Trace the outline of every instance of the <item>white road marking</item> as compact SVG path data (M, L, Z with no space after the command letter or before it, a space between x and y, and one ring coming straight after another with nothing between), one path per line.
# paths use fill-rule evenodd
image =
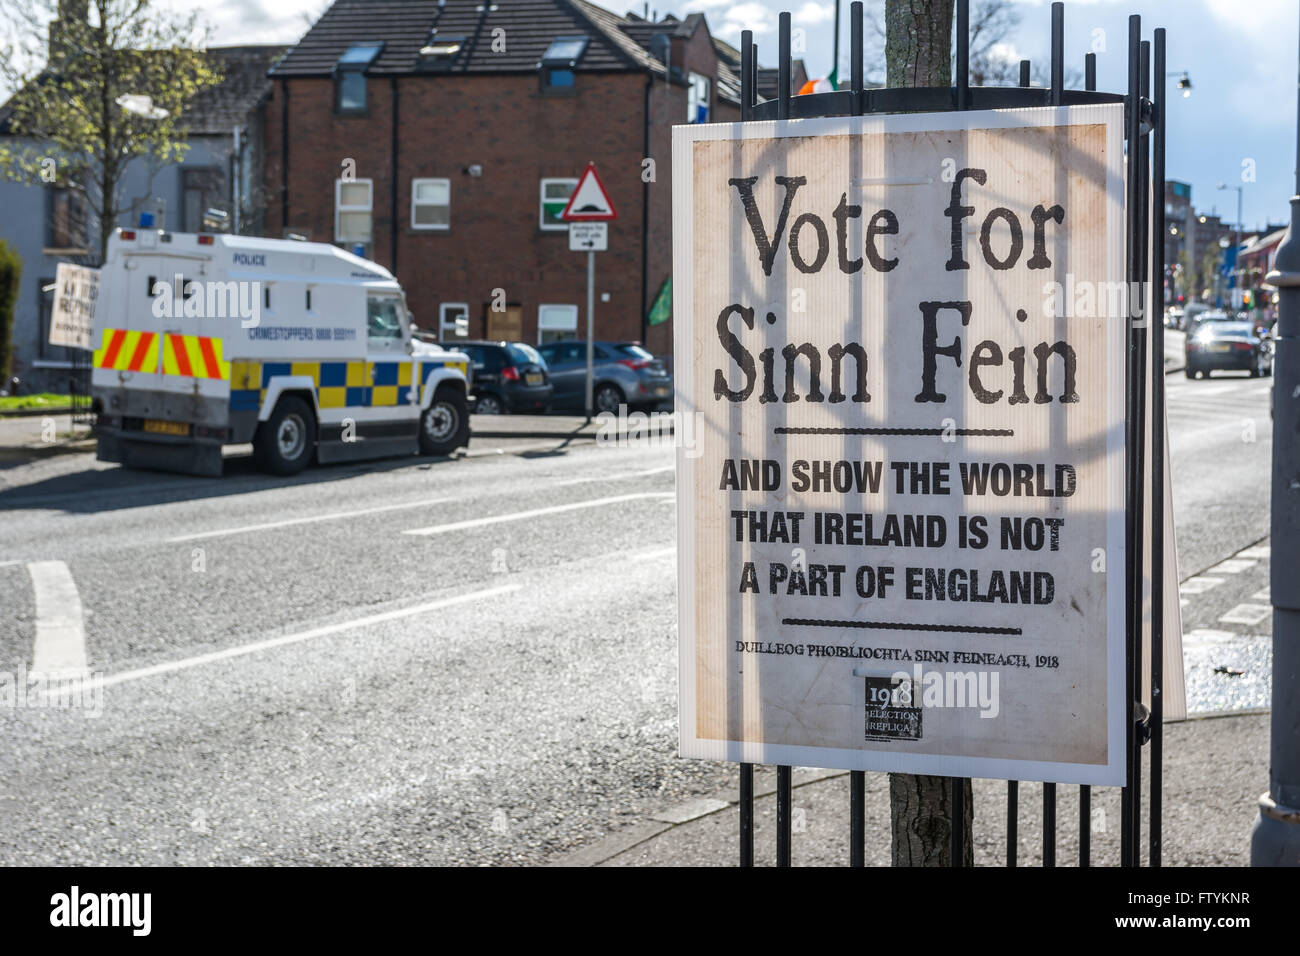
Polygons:
M1204 576L1196 576L1189 579L1181 584L1179 588L1181 594L1201 594L1223 583L1224 579Z
M650 560L675 555L677 550L675 545L671 547L656 549L630 555L630 559L638 561L643 560Z
M1237 558L1254 559L1266 560L1270 558L1271 552L1270 544L1263 544L1250 547L1233 556Z
M191 668L205 664L238 657L371 625L404 618L464 603L494 597L521 590L521 585L506 585L367 616L205 654L105 676L100 683L105 687Z
M436 498L407 503L380 506L343 512L336 512L218 530L200 532L168 538L166 543L174 543L233 535L317 522L343 519L437 504L453 500L449 498Z
M1237 574L1255 566L1257 562L1253 560L1231 558L1223 561L1207 570L1213 573L1218 573Z
M565 504L462 521L447 524L407 530L404 534L426 536L514 521L571 511L648 498L671 499L674 494L667 492L647 492L584 500Z
M670 465L646 470L603 476L582 477L555 482L550 486L555 487L612 480L620 480L674 471L676 465Z
M1252 626L1257 625L1267 618L1272 614L1272 607L1267 605L1251 604L1239 604L1218 619L1223 623L1238 623Z
M1271 602L1271 595L1270 586L1266 586L1250 596L1252 600L1256 601Z
M0 567L6 567L16 565L23 563L21 559L13 559L7 560L0 561Z
M1202 386L1197 388L1195 395L1199 398L1204 397L1208 397L1236 390L1238 386L1230 384L1223 384L1215 386Z
M36 613L35 638L31 671L35 674L56 674L67 677L83 676L88 673L82 607L75 583L66 564L61 561L30 562L27 567L33 583Z

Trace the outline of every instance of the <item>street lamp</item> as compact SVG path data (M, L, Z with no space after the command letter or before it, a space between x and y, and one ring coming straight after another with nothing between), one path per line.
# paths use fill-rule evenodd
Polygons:
M1233 289L1234 307L1240 307L1240 285L1236 278L1239 272L1237 258L1240 254L1243 190L1242 186L1229 186L1220 181L1217 186L1217 190L1234 189L1238 192L1237 216L1234 230L1235 240L1232 274L1234 280Z

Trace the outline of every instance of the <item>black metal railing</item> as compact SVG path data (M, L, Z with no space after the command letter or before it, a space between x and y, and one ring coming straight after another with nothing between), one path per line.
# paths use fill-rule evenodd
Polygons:
M792 96L791 14L779 14L777 98L759 103L756 91L757 51L751 30L741 32L741 122L887 113L998 109L1124 103L1126 154L1125 269L1128 290L1145 289L1149 275L1160 277L1151 287L1151 324L1144 317L1145 304L1128 299L1126 379L1126 561L1126 784L1121 790L1121 866L1142 866L1141 787L1143 745L1150 744L1147 865L1161 865L1163 625L1164 418L1163 317L1164 243L1148 239L1164 235L1165 114L1165 30L1155 29L1152 41L1142 40L1140 16L1130 15L1127 54L1128 88L1125 94L1098 92L1096 54L1084 56L1085 90L1064 88L1064 3L1052 3L1050 82L1046 88L1030 86L1031 61L1021 60L1018 87L969 87L969 0L956 0L956 75L953 87L870 89L864 87L863 4L853 1L850 11L850 84L847 90ZM1142 647L1144 578L1143 545L1148 476L1152 533L1150 711L1141 702L1144 678ZM850 771L849 841L851 866L866 865L865 771ZM793 855L791 766L777 766L777 866L791 866ZM741 866L754 865L754 764L740 763L739 860ZM1057 783L1043 782L1042 860L1045 867L1056 866ZM962 866L965 837L964 779L952 777L952 863ZM1019 781L1007 781L1006 816L1006 866L1017 866ZM1079 866L1091 864L1092 786L1079 786ZM1146 363L1151 362L1153 423L1150 462L1145 462ZM1151 183L1159 188L1154 202Z

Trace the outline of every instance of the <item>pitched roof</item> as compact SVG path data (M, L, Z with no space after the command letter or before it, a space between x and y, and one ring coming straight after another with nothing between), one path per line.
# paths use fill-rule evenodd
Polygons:
M229 134L234 127L243 125L248 115L272 89L266 72L289 48L284 45L249 45L210 48L206 51L218 61L224 77L220 83L198 92L184 116L191 134Z
M371 75L409 74L421 71L420 50L431 40L461 39L462 47L446 65L453 72L490 73L535 70L550 43L560 36L585 35L589 42L575 68L581 71L643 71L647 65L636 53L635 44L622 42L604 22L618 17L581 0L431 0L337 0L272 70L273 77L330 75L341 55L353 44L370 41L383 43L382 51L366 72ZM493 30L504 29L504 50L493 50Z
M582 72L611 71L644 72L663 77L668 69L652 43L654 36L689 37L706 24L704 14L694 13L681 19L668 15L655 22L630 13L622 16L585 0L393 0L337 0L271 71L272 77L329 76L342 56L355 43L382 42L382 50L367 69L369 75L409 74L426 71L419 51L432 40L460 40L460 50L439 62L440 71L464 73L530 72L536 69L549 44L558 37L584 35L589 43L574 68ZM718 95L733 102L739 102L739 54L733 48L714 40L719 56ZM505 50L493 50L493 30L504 28Z
M227 47L208 47L206 53L217 61L223 75L222 82L198 92L185 112L184 119L191 135L229 134L235 126L243 124L247 116L270 91L271 85L266 72L288 48L284 45L244 45ZM9 122L13 112L12 97L0 106L0 135L10 133ZM51 82L54 75L45 69L30 82L37 83Z

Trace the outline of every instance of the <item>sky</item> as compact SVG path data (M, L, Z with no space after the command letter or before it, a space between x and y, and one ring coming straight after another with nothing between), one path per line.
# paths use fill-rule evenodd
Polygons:
M1167 66L1172 73L1188 73L1193 87L1190 98L1173 95L1167 126L1167 177L1191 183L1193 204L1200 213L1217 212L1228 223L1236 219L1236 186L1241 185L1245 229L1289 221L1288 199L1294 192L1300 4L1297 0L1066 0L1065 45L1068 66L1081 72L1085 52L1098 52L1098 89L1122 92L1126 89L1126 49L1129 13L1141 14L1145 38L1155 26L1167 27ZM826 75L832 66L834 0L651 0L650 8L661 14L703 12L714 35L738 46L741 29L753 29L762 65L775 65L777 13L789 9L796 27L805 30L805 60L812 75ZM179 12L197 11L213 27L213 43L294 42L329 4L327 0L154 0L156 5ZM1050 3L1046 0L1013 0L1022 22L1006 38L1005 54L1014 61L1024 57L1046 66L1050 42ZM848 0L842 0L841 71L848 73ZM643 1L593 0L617 12L643 11ZM868 63L867 75L884 73L879 64ZM868 12L881 1L868 0Z

